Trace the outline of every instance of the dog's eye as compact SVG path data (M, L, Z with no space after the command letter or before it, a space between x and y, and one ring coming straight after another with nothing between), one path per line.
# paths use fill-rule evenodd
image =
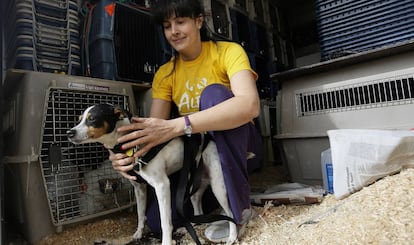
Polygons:
M88 119L89 122L95 122L96 120L93 116L89 116Z

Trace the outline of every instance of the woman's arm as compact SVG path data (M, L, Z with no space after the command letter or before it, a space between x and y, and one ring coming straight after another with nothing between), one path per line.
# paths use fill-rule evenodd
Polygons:
M234 95L235 96L211 108L189 115L193 130L195 133L200 132L232 129L242 125L250 121L259 115L260 109L260 102L255 81L252 73L248 70L241 70L233 75L230 80L231 85L231 89ZM176 124L180 127L179 123Z
M254 77L251 71L247 70L241 70L233 75L230 80L232 91L235 96L211 108L188 115L193 129L193 133L232 129L240 126L250 121L259 115L260 107L260 102ZM120 138L120 142L131 141L123 145L127 149L139 144L141 148L134 156L140 156L156 145L167 141L173 138L184 134L183 130L185 125L184 118L181 117L169 120L165 120L165 114L159 114L166 102L162 100L154 100L151 109L151 116L155 116L148 118L133 118L133 124L120 128L124 131L134 131Z
M113 168L126 178L132 180L136 180L136 177L130 175L126 173L131 170L132 170L133 166L131 163L133 163L135 159L134 157L129 157L125 154L121 153L115 154L109 150L110 154L109 159L111 160ZM163 100L157 99L153 99L151 105L150 117L164 119L169 119L171 108L171 102ZM123 130L128 131L135 127L126 126ZM127 147L127 149L131 147Z
M172 102L164 100L158 99L152 99L150 114L150 117L158 118L163 119L168 119L170 118L171 108L171 104Z

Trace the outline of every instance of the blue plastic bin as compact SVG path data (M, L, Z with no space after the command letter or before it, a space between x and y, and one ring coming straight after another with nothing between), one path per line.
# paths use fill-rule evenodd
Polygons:
M38 71L55 72L79 75L80 65L79 59L80 53L80 36L79 31L72 30L79 30L80 21L77 10L78 9L76 0L57 1L53 0L9 0L7 7L7 13L5 26L6 60L7 68L15 68Z
M92 14L91 25L89 32L89 42L88 40L89 53L90 75L93 77L111 80L115 80L116 69L115 66L113 43L113 14L108 13L105 8L110 5L114 4L115 0L102 0L97 2Z
M320 0L316 2L318 29L322 60L326 60L331 58L387 46L414 39L414 0L332 0Z

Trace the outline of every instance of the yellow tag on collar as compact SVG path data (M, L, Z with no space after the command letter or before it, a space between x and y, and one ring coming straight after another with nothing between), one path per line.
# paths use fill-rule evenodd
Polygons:
M127 156L132 157L134 154L134 148L129 148L131 149L128 149L125 153Z

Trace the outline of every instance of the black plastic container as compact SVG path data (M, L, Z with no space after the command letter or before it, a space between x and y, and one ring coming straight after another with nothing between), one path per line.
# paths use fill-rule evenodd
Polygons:
M232 26L232 39L236 41L242 45L246 50L249 50L254 51L253 48L251 41L251 36L248 16L234 9L230 9L230 15Z

